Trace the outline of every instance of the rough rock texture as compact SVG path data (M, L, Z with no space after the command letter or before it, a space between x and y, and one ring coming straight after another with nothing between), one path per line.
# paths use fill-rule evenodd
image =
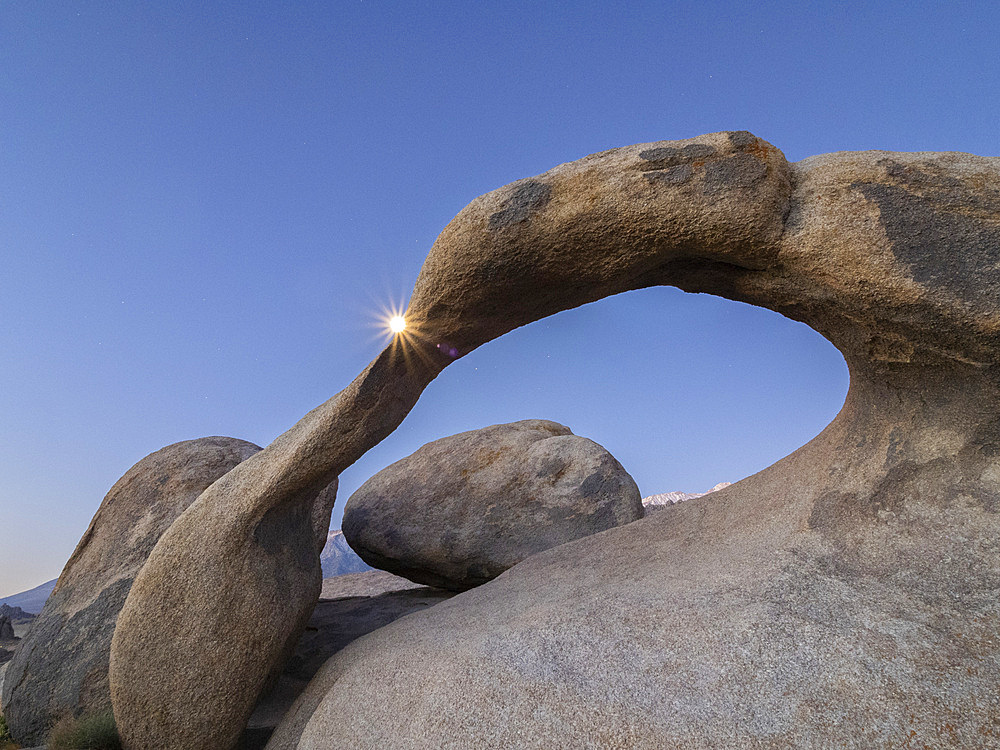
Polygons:
M2 700L3 688L6 672L9 665L9 659L13 657L13 652L5 649L1 649L7 655L0 659L0 714L3 710L3 704Z
M114 624L135 576L162 533L208 485L261 448L245 441L224 437L209 437L170 445L140 460L111 488L59 578L57 586L29 630L7 672L3 694L4 711L12 735L25 744L41 742L53 723L64 713L82 714L109 710L108 661ZM146 620L146 630L155 629L155 621Z
M291 499L281 493L268 475L255 474L254 486L225 500L227 488L240 487L229 471L214 482L206 481L187 499L191 506L167 528L132 584L113 630L107 672L115 717L125 748L175 748L217 750L234 747L260 695L273 685L309 619L321 587L319 554L325 544L337 487L336 476L323 475L323 481L296 487ZM252 507L253 493L265 490L273 491L287 501L272 508ZM177 650L162 649L163 641L173 642Z
M370 571L371 567L364 562L349 545L340 529L329 531L325 545L320 556L322 576L324 580L331 577Z
M7 617L12 624L19 623L29 623L35 618L36 614L24 611L22 608L5 604L0 604L0 617Z
M373 570L354 574L346 574L324 579L321 592L320 599L338 599L348 597L369 597L388 592L424 588L407 579L379 570Z
M302 730L286 733L274 747L651 748L691 747L995 747L1000 743L998 629L1000 622L1000 373L1000 160L961 154L843 153L788 164L779 150L744 131L614 149L582 159L477 198L445 228L424 264L407 312L408 327L347 388L211 488L164 535L133 587L116 634L112 663L116 714L131 747L225 748L226 742L187 742L186 721L199 737L215 723L232 720L223 707L183 711L195 695L212 695L271 668L249 657L281 652L287 621L252 620L254 627L222 627L274 607L269 574L301 577L288 557L258 571L252 546L222 543L303 513L303 499L396 427L425 387L448 362L497 336L543 316L626 290L664 283L764 306L810 325L839 347L853 380L842 412L818 438L768 469L719 492L710 503L681 503L645 519L533 555L492 582L356 640L326 664L308 690L326 695ZM225 569L252 594L234 602L212 596L203 582ZM138 612L162 620L164 628L142 641ZM287 585L290 613L310 611L308 599ZM188 673L200 691L181 690L166 677Z
M238 747L242 750L250 750L263 747L279 722L328 658L351 642L405 615L423 610L453 596L452 592L422 586L382 571L367 571L324 579L322 595L292 656L286 664L276 685L259 699ZM317 696L305 704L311 707L303 712L308 716L321 696Z
M366 563L419 583L460 591L485 583L534 553L644 517L640 494L635 482L609 452L591 440L573 435L566 426L543 420L526 420L462 433L432 442L370 478L346 503L342 526L346 539Z

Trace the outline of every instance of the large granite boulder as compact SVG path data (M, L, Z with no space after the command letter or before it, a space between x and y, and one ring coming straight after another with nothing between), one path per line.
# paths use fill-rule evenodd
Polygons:
M644 517L641 496L635 482L610 453L592 440L573 435L569 428L546 420L526 420L462 433L432 442L370 478L346 503L342 526L347 541L368 564L420 583L460 591L483 584L534 553Z
M767 470L718 492L710 502L680 503L645 519L535 554L489 583L356 640L327 663L306 692L325 696L310 716L276 733L272 748L569 747L995 747L1000 739L996 698L1000 690L1000 562L995 543L1000 527L1000 159L957 154L841 153L789 164L777 149L745 131L611 149L477 198L446 227L429 254L411 297L406 329L349 386L206 491L163 536L130 592L112 651L112 690L119 722L129 748L226 748L230 740L210 731L250 713L202 697L225 693L234 679L248 692L283 652L290 616L310 611L304 572L274 543L261 566L259 547L274 529L304 527L305 499L397 426L431 380L452 360L521 324L619 292L663 283L768 307L813 327L840 349L853 382L841 414L819 437ZM207 583L226 571L243 596L219 598ZM289 594L286 617L266 619L278 588ZM143 640L140 612L163 626Z
M134 578L163 532L210 484L261 448L251 443L229 437L210 437L172 444L140 460L111 488L63 571L54 590L25 637L7 671L2 700L11 734L24 744L41 743L53 723L65 714L81 715L108 711L111 707L108 679L108 662L115 623ZM145 624L146 631L158 628L156 621L149 619Z

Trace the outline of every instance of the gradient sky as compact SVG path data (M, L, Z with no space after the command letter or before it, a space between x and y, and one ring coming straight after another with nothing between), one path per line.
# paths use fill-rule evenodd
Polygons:
M998 156L1000 69L997 3L587 2L45 2L0 3L0 597L56 577L108 489L133 463L167 443L209 435L231 435L264 445L353 379L380 347L379 309L404 300L437 233L470 199L502 185L606 148L732 129L748 129L781 148L790 160L837 150L953 150ZM818 334L775 313L712 297L659 288L621 295L523 327L454 363L432 384L400 429L343 475L334 525L349 494L372 474L431 440L469 429L525 418L551 418L607 447L633 475L644 495L673 490L697 491L759 471L813 437L840 409L848 383L841 355Z

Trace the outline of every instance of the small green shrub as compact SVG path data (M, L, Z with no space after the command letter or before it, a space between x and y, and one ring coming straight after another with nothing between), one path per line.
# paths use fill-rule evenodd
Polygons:
M121 750L121 744L113 716L110 712L77 718L65 717L54 726L49 737L47 745L49 750Z

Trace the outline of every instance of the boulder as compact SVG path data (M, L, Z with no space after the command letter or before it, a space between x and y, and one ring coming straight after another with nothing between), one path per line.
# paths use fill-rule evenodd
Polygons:
M789 164L777 148L744 131L606 150L475 199L442 231L420 272L406 314L407 326L350 385L207 490L163 536L131 588L112 646L112 698L126 747L230 748L250 711L243 699L264 683L319 591L318 570L279 540L305 538L310 496L398 426L429 382L455 359L522 324L620 292L663 283L766 307L814 327L843 353L853 378L843 410L819 437L772 467L716 493L710 502L678 503L647 518L532 555L493 581L354 641L325 664L307 691L324 697L310 716L277 729L272 748L543 747L992 747L998 744L1000 561L995 550L1000 518L1000 159L959 154L839 153ZM218 595L223 575L241 595ZM152 634L142 626L144 616L161 624ZM283 601L285 617L266 617Z
M609 452L591 440L573 435L569 428L550 421L526 420L457 434L432 442L375 475L353 494L346 504L342 526L347 541L366 563L419 583L460 591L484 584L530 555L551 547L642 518L641 494L632 478Z
M134 578L162 533L211 483L261 448L245 441L224 437L210 437L172 444L140 460L111 488L63 571L54 590L19 647L9 667L3 695L4 712L12 735L24 744L41 742L54 722L64 714L99 713L111 709L108 681L108 663L114 624ZM147 620L146 629L156 629L155 620Z
M15 637L13 626L10 617L7 615L0 615L0 642L5 641L12 641Z

